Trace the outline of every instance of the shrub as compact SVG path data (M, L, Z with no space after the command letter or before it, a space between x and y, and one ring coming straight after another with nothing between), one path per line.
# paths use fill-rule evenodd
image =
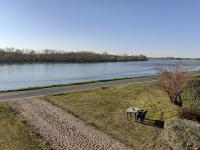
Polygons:
M178 119L174 118L176 119L171 119L166 121L165 123L164 134L171 147L175 150L197 150L200 145L199 146L200 136L200 124L196 122L183 119Z
M200 109L196 108L180 108L178 113L180 118L190 120L196 121L200 122Z
M183 101L193 107L200 108L200 78L196 77L198 78L193 79L188 81L183 91L182 95Z

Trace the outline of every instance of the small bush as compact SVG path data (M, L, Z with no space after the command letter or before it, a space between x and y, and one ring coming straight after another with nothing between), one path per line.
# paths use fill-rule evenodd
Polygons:
M175 150L197 150L200 145L200 124L194 121L190 121L185 119L179 119L173 118L175 119L172 119L165 121L165 126L164 131L166 139L169 143L171 147Z
M179 114L178 112L180 118L190 120L196 121L200 122L200 109L194 108L180 108L179 110Z
M185 107L186 106L190 106L198 108L200 108L200 78L197 77L193 79L188 81L186 85L183 90L183 93L181 95L183 99Z

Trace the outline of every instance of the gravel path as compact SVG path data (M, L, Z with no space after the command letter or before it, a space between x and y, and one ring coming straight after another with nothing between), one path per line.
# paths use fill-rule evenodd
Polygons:
M35 100L31 99L23 99L25 100L9 102L11 106L19 112L25 119L31 125L38 130L39 134L45 139L49 142L53 149L64 150L120 150L131 149L97 129L92 126L87 124L83 121L78 118L51 104L45 101L36 99Z

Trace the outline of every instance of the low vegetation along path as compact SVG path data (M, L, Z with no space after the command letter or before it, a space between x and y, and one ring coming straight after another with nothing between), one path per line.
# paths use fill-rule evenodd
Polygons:
M76 149L95 150L122 150L131 149L107 135L99 130L76 117L71 114L66 112L60 108L55 106L48 102L43 100L37 99L25 99L20 101L15 101L9 102L11 106L19 112L23 116L27 123L31 125L38 130L39 134L51 145L53 149L63 149L72 150Z
M151 81L157 79L157 76L148 76L144 77L137 77L128 79L116 80L101 82L91 83L76 85L72 85L56 87L45 88L41 89L33 90L20 91L12 92L0 93L0 99L1 101L6 100L10 100L14 99L15 100L21 98L26 98L36 96L40 96L52 94L57 94L65 92L67 92L75 90L85 90L85 89L101 87L118 85L123 84L133 83L140 82Z

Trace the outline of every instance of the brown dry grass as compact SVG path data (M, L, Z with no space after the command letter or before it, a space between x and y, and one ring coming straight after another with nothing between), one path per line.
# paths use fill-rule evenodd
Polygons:
M69 112L94 125L103 131L112 136L135 148L140 149L154 149L158 143L163 132L163 129L152 126L142 124L131 121L127 121L125 115L125 110L129 107L133 106L141 108L145 107L149 109L147 116L147 119L164 121L169 118L173 117L177 115L177 109L169 100L166 94L155 86L154 83L143 83L141 84L133 84L117 86L101 89L102 88L93 89L82 91L76 91L58 95L45 97L45 99Z
M34 130L25 123L24 122L21 117L20 117L9 107L7 103L0 102L0 149L3 150L35 150L35 149L39 150L44 149L42 150L48 149L48 147L46 143L34 132Z

